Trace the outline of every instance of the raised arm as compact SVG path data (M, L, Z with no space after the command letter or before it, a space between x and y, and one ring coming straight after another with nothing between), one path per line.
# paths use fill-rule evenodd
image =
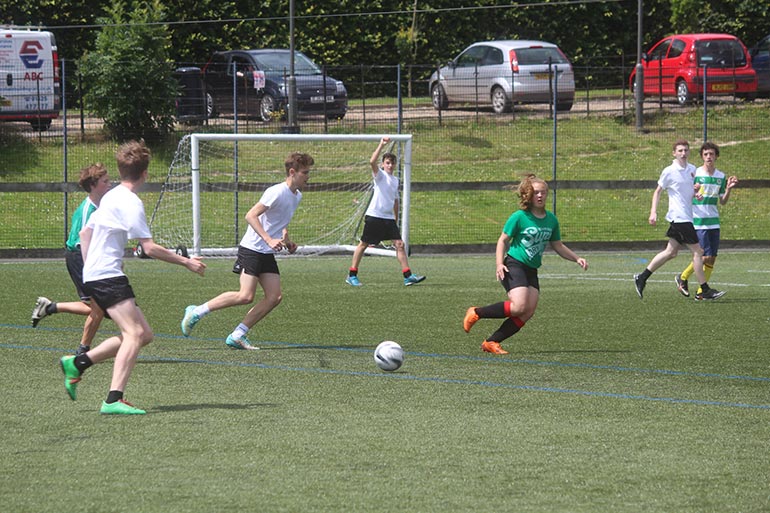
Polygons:
M370 165L373 173L375 174L379 172L379 155L384 145L385 145L391 140L387 137L383 137L378 145L376 149L373 153L370 159Z

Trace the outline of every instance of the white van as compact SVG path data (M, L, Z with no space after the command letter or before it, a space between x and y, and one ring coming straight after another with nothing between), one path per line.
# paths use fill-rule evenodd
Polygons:
M54 34L46 31L0 27L0 121L28 121L35 130L46 130L51 126L51 121L59 116L60 104L60 82L58 54Z

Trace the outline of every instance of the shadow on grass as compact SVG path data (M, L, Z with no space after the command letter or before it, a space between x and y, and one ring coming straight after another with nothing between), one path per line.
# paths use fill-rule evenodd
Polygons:
M147 412L152 413L181 412L186 411L211 410L245 410L269 407L275 407L278 405L274 403L258 403L250 404L234 403L230 404L220 403L203 403L199 404L184 404L168 406L160 406L151 409Z

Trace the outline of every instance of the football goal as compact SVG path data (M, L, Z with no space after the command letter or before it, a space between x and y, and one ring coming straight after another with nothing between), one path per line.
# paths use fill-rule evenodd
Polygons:
M310 154L315 161L300 204L288 228L291 239L299 245L298 254L315 254L352 251L359 242L364 216L373 191L369 159L382 137L390 137L390 143L381 151L394 153L398 159L397 175L401 180L399 222L404 242L408 251L411 172L412 135L366 134L333 135L329 134L217 134L195 133L186 136L180 141L150 219L150 224L155 242L198 256L222 256L236 254L238 244L246 229L245 215L268 187L286 179L284 161L291 152L298 151ZM366 249L369 254L395 254L394 249L382 246Z

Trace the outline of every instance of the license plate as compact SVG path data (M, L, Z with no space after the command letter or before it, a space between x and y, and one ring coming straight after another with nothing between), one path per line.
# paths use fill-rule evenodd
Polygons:
M735 85L731 83L726 83L724 84L713 84L711 88L712 91L717 92L731 92L735 90Z
M535 79L540 80L548 80L549 78L549 73L545 72L540 72L542 73L534 73L532 74Z
M324 96L312 96L311 99L311 103L323 103L324 101ZM334 96L332 95L327 95L326 98L326 102L329 103L333 103L334 101Z

